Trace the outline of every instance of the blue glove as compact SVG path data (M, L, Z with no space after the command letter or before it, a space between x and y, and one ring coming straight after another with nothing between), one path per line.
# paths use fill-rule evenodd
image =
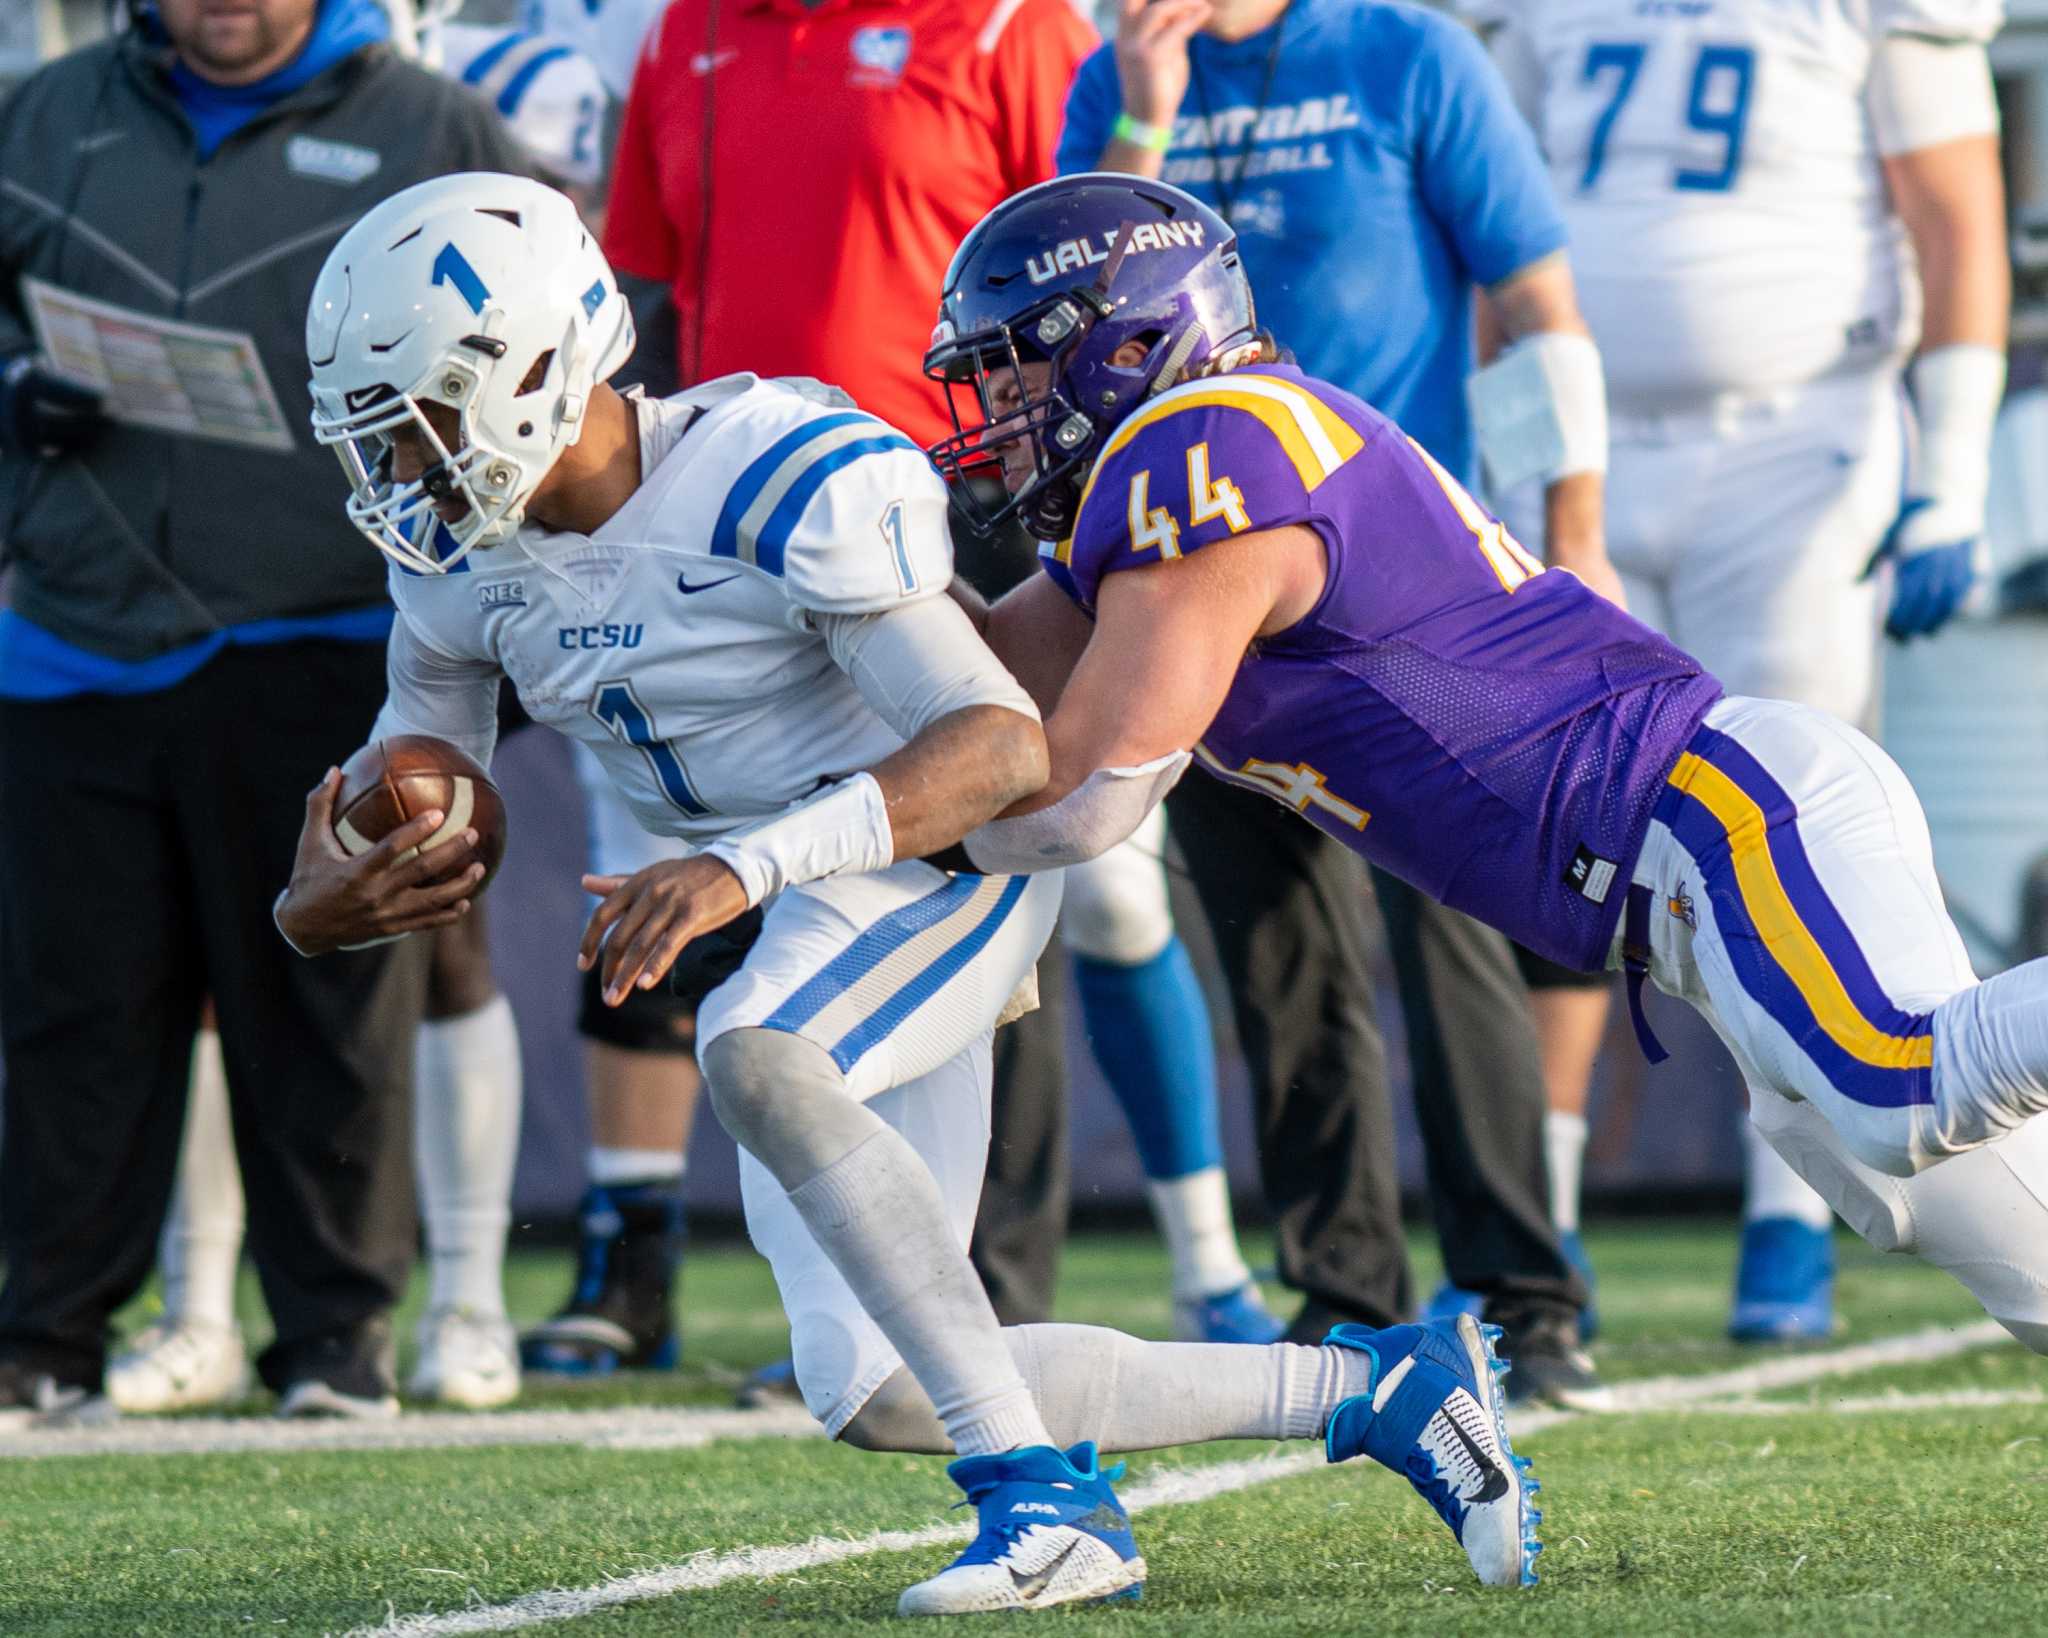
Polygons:
M1934 633L1960 609L1978 578L1978 538L1973 534L1963 539L1927 540L1927 534L1951 531L1926 527L1937 520L1923 516L1935 505L1930 497L1918 496L1907 499L1865 571L1866 577L1888 559L1894 564L1892 599L1885 623L1886 634L1899 641Z
M108 424L101 407L102 395L43 369L32 353L19 353L0 364L0 451L44 459L78 450L97 439Z

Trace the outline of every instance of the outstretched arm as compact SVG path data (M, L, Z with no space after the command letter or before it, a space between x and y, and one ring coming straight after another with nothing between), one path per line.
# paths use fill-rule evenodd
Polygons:
M1080 862L1123 840L1178 777L1192 748L1219 710L1250 643L1299 619L1321 591L1323 548L1310 530L1292 527L1243 535L1180 559L1108 575L1099 589L1094 627L1045 724L1050 764L1047 782L967 838L969 855L986 870L1024 870ZM1038 627L990 625L1003 644L1029 647L1034 636L1056 637L1058 629L1041 608Z

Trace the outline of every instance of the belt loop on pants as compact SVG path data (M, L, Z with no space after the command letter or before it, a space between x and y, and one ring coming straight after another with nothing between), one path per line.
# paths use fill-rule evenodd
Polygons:
M1630 1020L1641 1051L1652 1066L1665 1061L1669 1056L1650 1028L1643 1006L1643 989L1652 953L1650 937L1651 888L1633 883L1627 890L1624 910L1622 952Z

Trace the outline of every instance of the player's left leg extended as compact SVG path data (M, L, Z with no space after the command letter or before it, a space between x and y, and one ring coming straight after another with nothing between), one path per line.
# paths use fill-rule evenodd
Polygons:
M749 1153L742 1167L750 1231L774 1268L792 1321L797 1379L827 1430L841 1434L899 1371L914 1385L930 1442L960 1454L951 1472L981 1511L982 1533L953 1566L904 1595L906 1614L1033 1608L1131 1593L1145 1568L1086 1431L1063 1413L1067 1442L1057 1443L964 1255L987 1141L987 1035L1012 983L1027 974L1049 928L1057 886L939 875L920 865L793 890L772 908L748 964L699 1014L707 1083L719 1114ZM1142 1343L1081 1328L1051 1327L1132 1351L1135 1364L1090 1349L1030 1351L1041 1389L1086 1393L1114 1363L1122 1400L1151 1414L1145 1441L1281 1434L1325 1434L1335 1458L1369 1453L1404 1473L1454 1528L1484 1579L1511 1584L1527 1577L1535 1516L1508 1446L1488 1340L1468 1317L1456 1326L1339 1334L1326 1349Z
M1998 1318L2032 1324L2048 1313L2048 1208L2029 1214L2048 1194L2033 1135L1993 1161L2031 1119L2048 1112L2048 963L2033 963L1978 984L1939 896L1924 818L1906 779L1877 746L1838 720L1802 707L1736 698L1717 706L1672 775L1634 878L1657 983L1689 998L1713 1019L1753 1087L1768 1091L1755 1118L1766 1138L1857 1228L1885 1249L1914 1249L1956 1275ZM1933 1179L1975 1153L1965 1172L1986 1183L1978 1201L1960 1178ZM1784 1101L1810 1103L1819 1120L1785 1114ZM1943 1221L1934 1234L1914 1202L1924 1200ZM1903 1189L1880 1188L1877 1179L1907 1180Z
M1185 946L1174 931L1163 862L1167 820L1162 806L1123 844L1067 872L1060 933L1070 952L1090 1046L1130 1126L1147 1180L1148 1197L1171 1256L1174 1334L1183 1340L1265 1342L1277 1340L1284 1326L1268 1312L1237 1245L1223 1160L1216 1078L1208 1008Z

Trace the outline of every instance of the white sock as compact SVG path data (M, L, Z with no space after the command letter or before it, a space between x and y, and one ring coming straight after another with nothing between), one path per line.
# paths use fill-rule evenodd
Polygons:
M860 1302L925 1390L956 1453L967 1456L1049 1444L1053 1441L1007 1349L987 1295L953 1232L940 1191L928 1168L903 1136L875 1117L873 1133L789 1194L791 1201Z
M1113 1452L1162 1448L1219 1439L1320 1439L1335 1407L1366 1389L1370 1361L1361 1351L1327 1346L1147 1342L1107 1328L1060 1324L1008 1328L1001 1334L1054 1443L1064 1449L1086 1438ZM946 1441L928 1400L907 1371L892 1377L858 1413L859 1442L867 1448L939 1451Z
M1003 1333L1055 1441L1064 1448L1083 1439L1096 1439L1104 1450L1134 1451L1226 1439L1309 1439L1321 1437L1332 1411L1345 1399L1366 1391L1370 1357L1357 1350L1327 1346L1147 1342L1107 1328L1050 1324L1012 1328Z
M681 1150L622 1148L593 1145L586 1153L586 1176L594 1186L605 1187L634 1183L650 1183L682 1178L685 1172L685 1156Z
M1227 1294L1248 1282L1251 1274L1237 1246L1225 1171L1218 1165L1169 1180L1148 1180L1146 1186L1156 1221L1168 1245L1172 1263L1172 1291L1175 1298L1183 1300Z
M1588 1133L1588 1123L1583 1115L1550 1110L1544 1116L1543 1133L1550 1192L1550 1208L1554 1227L1561 1233L1575 1232L1579 1228L1582 1164Z
M217 1031L202 1028L195 1036L186 1116L175 1187L160 1239L159 1256L166 1313L183 1322L222 1327L235 1325L234 1291L244 1230L244 1198L234 1146L221 1041Z
M503 1314L503 1261L521 1111L522 1079L517 1031L509 1001L501 994L470 1014L423 1023L419 1032L416 1061L415 1156L431 1273L430 1308L459 1307L487 1316Z
M1803 1180L1745 1117L1743 1123L1746 1163L1745 1222L1771 1218L1790 1218L1815 1228L1827 1229L1833 1224L1833 1214L1826 1201Z

